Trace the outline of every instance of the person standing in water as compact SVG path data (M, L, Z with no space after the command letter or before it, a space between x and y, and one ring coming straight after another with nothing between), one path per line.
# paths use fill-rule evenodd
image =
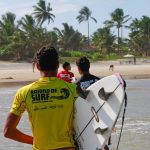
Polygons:
M54 47L47 46L43 46L42 48L35 53L34 61L33 66L36 66L40 73L41 78L35 82L34 82L19 89L16 94L9 113L7 117L6 122L4 128L4 136L13 140L33 145L33 150L60 150L58 149L65 150L75 150L74 142L73 137L73 118L74 102L77 97L76 88L76 84L71 84L59 79L56 77L59 65L59 59L57 51ZM17 127L23 114L26 110L29 116L30 124L31 122L32 132L33 136L28 134L24 133L20 130Z

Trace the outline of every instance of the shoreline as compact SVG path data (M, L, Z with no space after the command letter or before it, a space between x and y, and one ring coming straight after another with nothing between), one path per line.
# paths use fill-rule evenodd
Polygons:
M0 88L10 87L19 86L23 86L31 83L37 80L28 80L28 81L14 80L8 81L4 80L6 81L0 81ZM150 76L148 75L134 75L136 76L132 75L134 76L128 75L124 76L122 76L125 80L129 80L144 79L150 79ZM102 76L101 78L103 78Z
M111 75L116 73L120 73L124 79L150 79L150 63L145 63L147 64L141 63L136 65L130 64L120 64L119 61L104 61L102 62L97 62L91 63L90 72L90 73L95 75L99 77L103 77ZM32 64L30 63L22 63L0 62L0 87L9 86L25 85L34 81L38 80L38 79L40 76L40 74L38 70L36 68L34 72L33 71ZM75 64L71 64L71 72L73 72L76 78L79 78L80 76L78 72L77 68ZM113 71L109 69L110 64L113 64L114 66ZM62 68L62 66L60 63L59 72Z

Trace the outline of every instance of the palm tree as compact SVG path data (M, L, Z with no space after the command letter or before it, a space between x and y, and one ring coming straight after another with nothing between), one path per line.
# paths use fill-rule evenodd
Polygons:
M31 15L25 15L25 16L21 18L22 19L18 21L18 26L22 28L24 32L28 33L32 31L34 27L35 29L36 27L36 23L34 19Z
M146 16L144 16L139 20L136 18L134 19L130 25L131 31L130 35L129 33L130 40L130 44L132 47L133 50L134 48L137 52L137 50L141 53L143 53L144 52L146 56L148 55L148 51L150 48L150 18Z
M45 1L46 0L39 0L39 2L37 3L38 4L33 6L34 10L35 11L31 14L35 15L35 17L37 20L37 24L40 25L40 28L44 22L48 20L48 25L50 22L51 21L55 22L54 21L55 15L54 15L51 13L50 13L52 10L51 6L50 8L50 3L48 3L47 7Z
M2 20L0 20L0 28L1 36L0 41L1 39L0 50L0 55L3 56L5 57L3 58L7 58L12 56L14 59L15 57L16 56L19 45L21 45L19 40L17 39L18 37L18 30L15 24L16 15L14 13L8 12L7 13L2 15Z
M132 32L135 31L133 32L138 32L140 29L140 22L136 17L133 21L132 19L132 23L130 24L130 28Z
M100 28L96 30L98 31L94 32L92 39L94 46L98 47L100 50L109 54L113 50L116 37L112 34L110 28L106 27L102 28Z
M88 25L88 47L90 44L90 42L89 35L90 37L89 32L89 19L91 19L95 22L97 23L97 21L94 17L90 16L92 15L92 13L89 9L89 8L85 6L79 11L79 15L75 18L77 19L79 23L86 21Z
M52 46L57 47L58 41L58 37L56 33L54 32L56 31L51 31L47 32L45 39L48 41L46 42Z
M3 29L4 32L9 36L13 34L15 30L16 26L15 28L15 23L16 15L14 13L8 12L7 13L2 15L2 21L0 21L0 28Z
M119 49L120 41L119 43L120 37L120 29L124 28L122 27L128 27L124 25L124 24L128 22L131 18L129 15L124 15L123 9L118 8L114 10L115 11L111 13L111 20L108 20L103 23L107 25L105 26L111 27L115 26L117 28L117 32L118 46L117 47L119 53Z
M58 35L59 43L60 47L66 50L72 49L73 50L78 49L80 47L80 43L82 39L80 38L82 37L81 33L78 33L80 32L74 30L72 26L70 26L66 23L63 23L64 29L60 31L58 28L54 28L55 33Z
M146 16L143 16L141 20L141 21L140 25L144 35L146 36L147 42L149 45L150 43L150 17Z

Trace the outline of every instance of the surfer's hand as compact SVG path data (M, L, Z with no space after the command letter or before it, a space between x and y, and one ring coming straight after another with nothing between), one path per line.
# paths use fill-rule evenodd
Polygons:
M113 133L116 132L117 128L115 126L112 130Z
M81 88L78 84L76 89L78 94L81 98L86 99L87 96L89 92L90 91L86 90L81 89Z

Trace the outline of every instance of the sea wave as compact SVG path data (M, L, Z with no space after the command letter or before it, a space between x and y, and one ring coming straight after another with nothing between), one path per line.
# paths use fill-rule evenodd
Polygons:
M145 135L146 134L150 134L150 118L148 118L141 120L128 118L126 119L125 120L123 128L123 132L128 132L141 134ZM120 131L122 124L122 119L120 119L122 118L118 119L118 121L115 127L116 129L116 134L120 133Z
M13 95L16 91L16 89L11 89L7 90L9 89L5 90L7 89L4 89L0 90L0 95L2 96L3 95L7 95L5 94L9 95Z

